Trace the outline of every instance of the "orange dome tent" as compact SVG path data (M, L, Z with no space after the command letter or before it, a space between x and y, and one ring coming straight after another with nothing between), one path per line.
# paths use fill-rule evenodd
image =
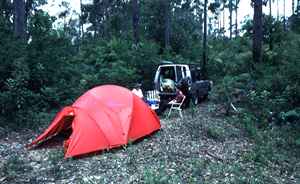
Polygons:
M65 131L71 128L72 132L69 138L65 141L66 151L65 156L66 158L89 153L105 149L108 149L124 145L131 141L138 139L160 129L160 122L156 114L138 97L129 90L120 86L110 85L105 85L103 86L96 87L88 91L76 100L72 106L67 106L59 112L49 127L35 140L28 146L31 147L63 131Z

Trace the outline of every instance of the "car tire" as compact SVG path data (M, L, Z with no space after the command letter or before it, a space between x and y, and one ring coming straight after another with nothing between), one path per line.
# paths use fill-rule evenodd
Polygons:
M209 98L208 99L208 95L207 93L204 97L204 100L208 100Z

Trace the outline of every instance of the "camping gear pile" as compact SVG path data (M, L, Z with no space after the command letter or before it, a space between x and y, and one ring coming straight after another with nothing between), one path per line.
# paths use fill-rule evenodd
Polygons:
M161 85L162 89L162 91L167 92L174 92L175 90L175 82L171 79L162 79Z

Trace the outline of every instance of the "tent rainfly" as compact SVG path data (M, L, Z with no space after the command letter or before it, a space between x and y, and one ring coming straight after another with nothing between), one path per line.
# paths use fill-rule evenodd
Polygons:
M144 101L135 95L128 89L114 85L103 85L90 90L77 99L73 105L65 107L58 113L50 125L41 135L30 144L27 146L31 147L35 146L44 141L50 139L59 133L70 130L72 132L68 138L64 141L65 151L65 158L72 157L107 149L118 147L122 145L126 145L129 141L133 141L150 134L160 129L160 122L157 116L148 106Z

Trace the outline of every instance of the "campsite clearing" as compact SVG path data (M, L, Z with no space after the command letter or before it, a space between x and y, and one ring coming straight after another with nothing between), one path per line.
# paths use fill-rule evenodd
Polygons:
M283 166L275 163L259 162L255 161L256 147L246 136L244 132L232 122L221 117L217 117L210 112L214 105L210 103L204 103L196 108L191 108L185 111L183 120L174 116L170 119L162 118L161 123L162 129L151 136L118 149L111 150L79 159L63 159L63 151L62 146L44 149L39 149L28 151L24 146L29 143L30 139L38 134L38 132L25 131L6 134L1 129L0 140L0 183L7 183L203 183L235 183L260 181L257 183L296 183L300 164L292 166L287 163ZM44 125L41 130L48 126Z

